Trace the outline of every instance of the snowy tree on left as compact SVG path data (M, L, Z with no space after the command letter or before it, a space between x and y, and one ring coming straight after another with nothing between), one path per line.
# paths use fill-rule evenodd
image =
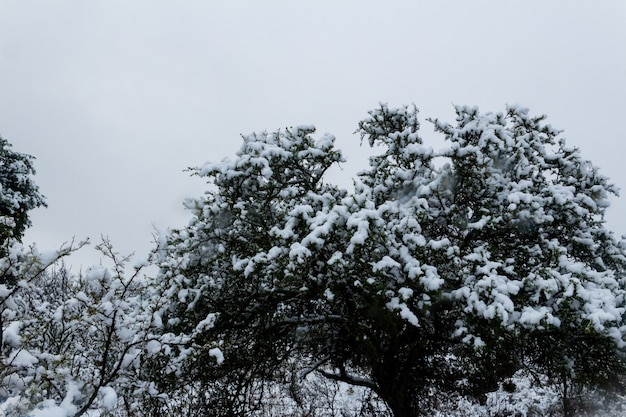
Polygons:
M20 241L26 229L31 223L28 214L30 210L46 205L44 196L39 193L39 189L31 177L35 172L32 161L34 157L13 151L9 142L0 137L0 226L0 241L4 244L8 239L13 238Z
M14 242L20 242L25 231L30 225L29 211L38 207L46 205L44 196L40 194L38 187L32 178L35 173L33 165L33 156L16 152L11 149L12 145L0 136L0 255L5 257L8 253L8 247ZM0 283L6 283L14 279L7 271L0 278Z
M139 274L146 262L137 263L131 271L126 267L128 258L117 254L107 239L95 247L112 267L95 266L80 274L72 274L63 264L63 258L86 245L86 241L65 243L57 250L42 253L36 246L24 247L20 240L30 223L27 211L46 204L31 176L35 173L32 163L33 157L13 152L6 140L0 140L0 416L41 416L78 417L98 408L100 414L122 405L129 415L137 406L136 400L151 392L149 382L142 381L138 368L141 360L164 349L168 342L168 336L151 337L151 333L158 323L151 307L157 305L148 289L149 281Z

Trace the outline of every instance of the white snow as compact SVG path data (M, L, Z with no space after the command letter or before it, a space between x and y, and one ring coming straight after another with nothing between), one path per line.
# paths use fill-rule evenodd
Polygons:
M14 350L10 356L9 355L8 362L12 365L18 367L29 367L35 364L40 361L36 357L29 352L22 349Z
M21 343L21 338L19 334L22 324L20 321L13 321L4 329L2 331L2 337L3 343L13 347L18 347Z
M150 340L146 345L146 351L150 354L154 354L158 353L161 349L161 344L159 341L155 340Z
M106 386L101 388L100 389L99 394L101 398L100 399L101 404L105 409L109 410L113 410L117 405L118 399L116 392L112 387Z
M387 308L393 311L396 310L400 310L400 317L406 320L410 323L415 326L419 326L419 321L417 317L409 308L405 303L402 303L398 297L392 297L390 301L386 304Z
M209 355L215 358L216 358L217 364L219 365L223 363L224 361L224 356L222 352L219 348L211 348L209 351Z

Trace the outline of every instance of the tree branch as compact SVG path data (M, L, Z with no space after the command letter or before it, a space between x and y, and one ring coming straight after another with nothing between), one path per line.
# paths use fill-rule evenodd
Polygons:
M328 379L347 383L351 385L364 387L373 390L374 392L378 392L378 388L377 384L372 381L368 379L350 375L346 373L345 369L341 368L339 374L332 373L321 369L315 369L318 373Z

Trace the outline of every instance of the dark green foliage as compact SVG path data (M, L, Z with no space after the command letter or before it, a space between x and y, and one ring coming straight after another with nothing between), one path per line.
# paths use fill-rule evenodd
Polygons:
M28 155L15 152L11 149L11 144L0 137L0 218L2 222L0 229L0 240L3 248L8 239L21 240L26 228L30 226L29 211L40 206L45 206L45 199L39 192L38 187L30 177L36 173L32 163L34 157Z

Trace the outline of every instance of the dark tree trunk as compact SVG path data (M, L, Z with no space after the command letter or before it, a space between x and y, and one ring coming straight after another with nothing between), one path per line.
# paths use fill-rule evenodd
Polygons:
M418 410L414 409L414 403L404 390L400 389L395 391L387 390L378 394L385 402L392 412L394 417L416 417L419 415Z
M573 411L570 405L568 388L568 384L567 377L563 377L563 395L562 399L563 413L564 417L573 417Z
M397 357L391 358L387 357L375 371L374 377L376 381L378 395L387 405L392 412L394 417L416 417L420 415L418 408L419 401L417 401L417 397L421 391L417 386L421 386L411 373L407 373L407 363L404 361L399 361Z

